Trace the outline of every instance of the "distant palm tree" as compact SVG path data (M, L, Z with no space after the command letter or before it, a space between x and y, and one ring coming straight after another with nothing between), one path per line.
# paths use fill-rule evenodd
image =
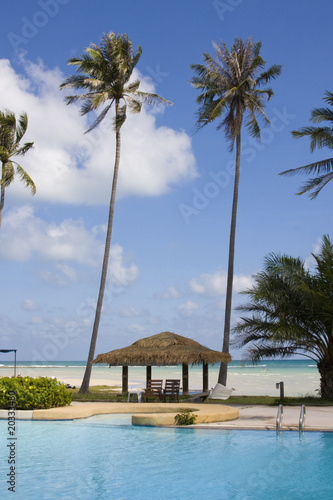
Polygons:
M254 286L243 293L249 296L249 303L236 308L251 315L242 317L234 329L236 336L234 344L241 348L248 347L244 357L250 358L255 361L265 358L276 357L288 357L298 354L316 361L320 375L320 389L322 397L333 398L333 246L328 236L324 236L320 253L314 256L316 263L315 273L311 273L305 266L301 259L283 255L269 254L265 259L264 270L254 276L255 282Z
M33 142L26 143L20 147L20 142L25 134L28 126L28 120L26 112L21 114L17 124L15 114L8 110L0 111L0 160L2 164L1 186L0 193L0 226L1 228L2 217L5 199L5 189L14 181L15 171L23 182L29 188L33 195L36 193L36 188L34 183L26 171L18 163L13 160L13 157L25 155L33 146Z
M292 132L293 137L298 138L309 136L311 140L310 145L311 153L316 148L321 149L327 147L333 150L333 92L325 92L324 101L330 105L331 109L327 107L323 108L317 108L312 111L311 120L314 123L328 122L331 126L312 126L304 127L297 131ZM316 162L300 167L294 169L290 169L280 173L280 175L311 174L322 174L308 180L301 188L297 195L307 193L311 199L315 199L321 190L333 177L333 157L328 159Z
M236 38L230 53L222 40L219 45L214 42L216 61L211 55L204 53L204 64L190 65L195 74L191 81L192 85L202 92L197 99L199 106L197 123L200 128L216 120L221 119L217 129L223 129L232 151L236 140L236 159L234 189L230 235L227 284L223 346L222 351L229 354L232 293L234 266L235 236L240 168L241 148L241 131L245 114L246 118L245 124L251 136L260 140L260 127L256 118L257 114L263 118L264 122L270 123L264 111L265 101L272 97L273 93L272 88L260 88L279 75L281 71L281 66L273 65L267 71L261 72L266 64L260 54L261 42L253 43L251 38L245 42L240 39ZM218 381L221 385L226 385L227 377L227 364L221 363Z
M140 112L143 103L153 104L161 102L170 103L156 94L139 91L140 80L130 81L133 71L139 60L142 52L140 46L135 54L132 45L126 34L117 35L111 32L102 36L100 47L92 43L86 50L84 54L77 58L72 58L68 61L69 65L76 66L78 74L70 76L61 84L60 88L70 88L84 90L84 94L65 97L68 105L77 101L84 101L81 108L81 114L84 115L91 111L95 111L103 104L108 103L87 131L91 131L101 123L114 104L115 110L114 128L116 135L116 150L106 241L99 292L90 346L86 368L82 384L79 392L84 393L88 392L102 307L106 281L111 241L113 220L120 156L120 130L126 118L127 106L134 113ZM124 106L119 105L123 100Z

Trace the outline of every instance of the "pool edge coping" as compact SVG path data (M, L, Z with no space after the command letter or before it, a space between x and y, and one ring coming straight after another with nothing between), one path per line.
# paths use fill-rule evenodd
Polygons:
M242 416L225 419L221 418L221 409L236 409L226 404L212 405L202 404L149 403L76 403L69 406L44 410L16 410L15 420L67 421L88 418L96 415L117 414L123 414L142 415L146 421L139 425L145 425L165 427L178 427L173 422L173 418L179 409L186 407L199 414L201 418L193 425L185 428L232 430L277 430L272 415L269 423L262 414L256 417L256 422L244 422ZM326 419L316 422L316 417L305 426L305 431L318 432L333 432L332 418L333 414L333 407L313 407L307 406L308 411L321 409L327 413ZM172 419L167 422L147 423L147 419L149 415L156 417L169 415ZM252 410L257 414L263 413L263 409L272 413L272 408L259 405L251 405ZM300 431L297 424L285 422L282 431ZM0 420L8 420L8 410L0 410ZM251 407L247 405L236 408L243 410Z

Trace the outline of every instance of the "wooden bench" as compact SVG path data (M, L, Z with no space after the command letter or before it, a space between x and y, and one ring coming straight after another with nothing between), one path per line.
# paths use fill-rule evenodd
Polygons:
M163 396L163 400L165 403L168 397L170 401L174 401L179 402L179 400L180 380L176 379L166 379L165 383L165 387L163 390L162 398Z
M163 390L162 386L163 384L163 380L159 380L153 379L149 381L148 381L146 389L142 392L141 400L144 402L148 402L149 399L158 400L160 401L162 398L162 394Z

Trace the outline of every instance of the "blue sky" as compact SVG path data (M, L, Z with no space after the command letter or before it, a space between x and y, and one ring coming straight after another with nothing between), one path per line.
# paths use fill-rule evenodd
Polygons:
M262 131L262 143L258 144L249 139L244 130L236 244L234 306L245 300L237 294L251 284L251 276L261 268L264 256L270 252L283 252L309 260L312 252L317 250L323 234L332 234L331 195L332 186L328 185L316 200L294 195L305 177L282 178L278 172L330 156L328 151L310 152L308 139L293 140L290 132L309 123L311 110L322 105L323 92L332 89L332 51L331 23L333 8L331 2L242 0L208 1L201 0L135 1L40 0L27 2L14 0L1 5L0 107L28 113L29 125L25 139L35 142L34 150L20 160L35 182L38 193L33 197L25 190L17 178L7 191L0 241L1 291L0 318L0 348L18 348L18 360L83 360L87 357L99 284L113 166L114 134L105 126L85 136L88 120L81 117L77 106L66 106L58 85L73 71L66 63L70 57L81 54L91 42L98 43L104 32L127 33L135 48L140 44L143 53L137 68L144 88L172 101L174 105L162 110L144 109L140 116L129 116L122 130L122 153L107 290L96 350L96 354L127 345L142 337L168 330L193 338L212 348L220 349L222 344L227 258L233 182L234 153L230 153L222 132L212 125L196 133L196 91L188 83L192 75L189 65L202 62L202 52L213 53L212 41L224 40L229 48L235 37L262 40L262 54L268 65L283 64L282 74L272 85L275 94L266 110L273 126ZM233 351L234 359L240 358L240 353Z

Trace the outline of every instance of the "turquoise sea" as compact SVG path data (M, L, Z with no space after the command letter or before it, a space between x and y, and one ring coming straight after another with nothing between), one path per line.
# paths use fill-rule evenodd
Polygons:
M272 360L262 361L255 365L249 363L245 364L241 361L234 361L229 364L228 379L227 385L234 389L233 395L279 395L279 391L275 384L283 380L286 396L311 395L317 395L319 387L319 375L315 361L304 359L297 360ZM41 362L17 361L17 374L24 376L42 376L55 377L61 381L67 382L73 385L79 386L83 377L86 361L61 361ZM107 365L95 364L92 371L91 385L104 385L121 386L122 367L111 367ZM181 378L182 366L177 366L152 367L152 377L157 379L174 378ZM145 380L146 372L145 367L129 367L129 387L140 389L145 386ZM194 366L189 368L189 381L190 391L202 390L202 366ZM0 376L12 376L14 372L14 361L8 361L8 354L5 362L0 356ZM217 381L219 364L209 366L209 387L214 387Z

